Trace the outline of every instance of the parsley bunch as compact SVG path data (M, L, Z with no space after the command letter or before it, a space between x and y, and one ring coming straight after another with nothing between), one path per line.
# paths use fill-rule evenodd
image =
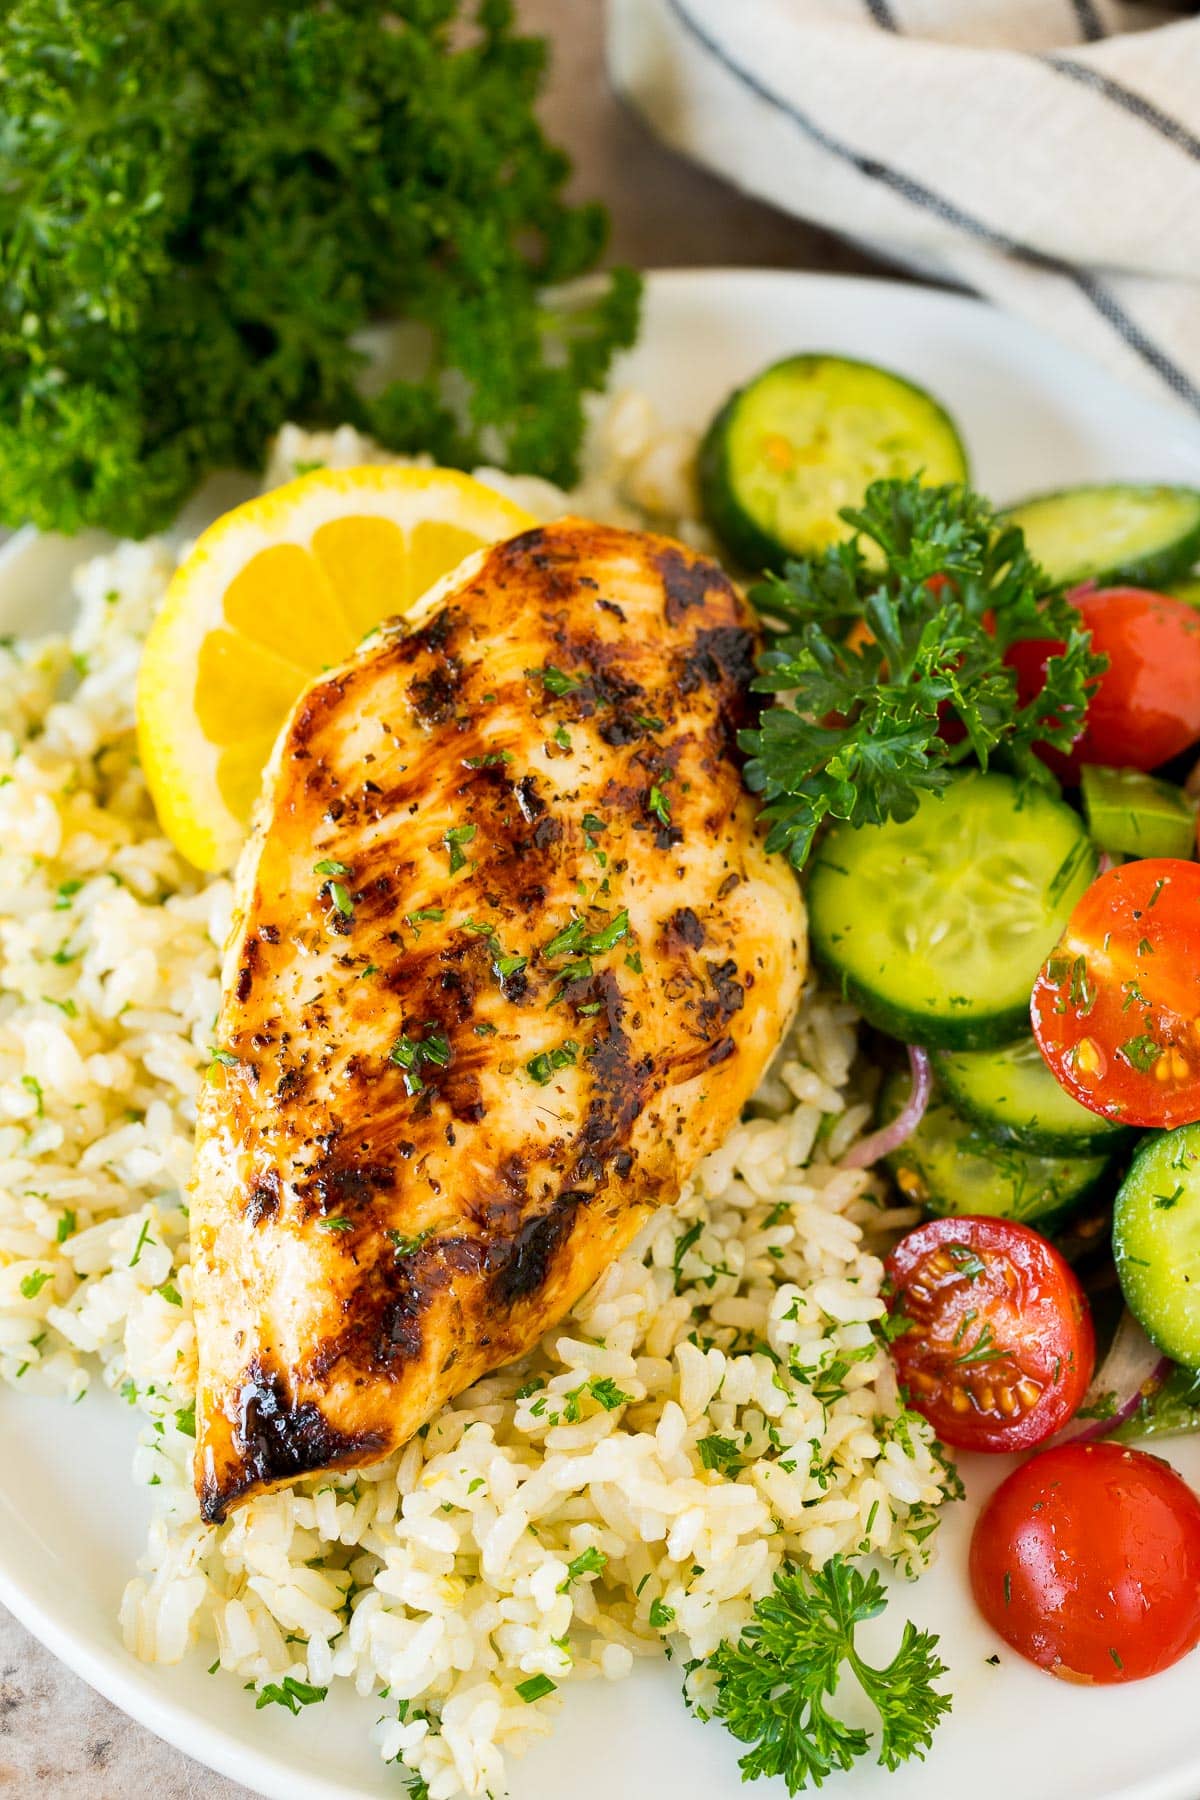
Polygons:
M724 1642L707 1662L718 1682L714 1712L738 1740L753 1746L738 1762L745 1780L782 1775L792 1796L811 1783L819 1787L834 1769L848 1770L870 1747L867 1731L838 1719L826 1706L844 1673L851 1673L880 1717L879 1763L893 1771L912 1754L923 1758L935 1728L952 1703L932 1685L947 1670L936 1654L938 1638L906 1621L899 1648L890 1663L880 1669L865 1661L855 1647L856 1626L881 1614L888 1602L878 1574L835 1557L823 1569L807 1575L786 1565L776 1573L774 1591L756 1602L754 1617L735 1646Z
M207 470L261 464L269 437L287 418L314 425L350 421L399 451L430 450L441 463L495 462L570 481L582 431L581 391L601 385L614 350L632 340L639 306L636 277L619 270L587 302L569 310L544 304L542 290L594 265L607 230L601 209L563 204L567 159L545 139L533 113L545 62L542 42L515 34L509 0L195 0L10 0L0 43L0 257L0 519L71 530L97 524L137 537L164 524ZM365 363L351 335L378 318L411 321L413 367L359 389Z
M784 628L764 655L757 689L786 696L763 712L756 729L742 733L747 784L764 797L769 850L785 852L797 869L806 862L816 831L827 817L859 825L912 818L924 793L947 786L955 766L973 755L984 769L994 757L1019 776L1044 783L1054 779L1033 748L1040 743L1067 751L1081 729L1090 687L1107 664L1090 649L1090 636L1064 594L1054 591L1026 549L1021 531L997 516L983 498L960 486L924 487L914 480L873 483L861 509L841 513L856 533L818 559L791 564L750 592L757 609ZM1023 640L1058 640L1063 651L1049 658L1043 692L1022 703L1006 651Z

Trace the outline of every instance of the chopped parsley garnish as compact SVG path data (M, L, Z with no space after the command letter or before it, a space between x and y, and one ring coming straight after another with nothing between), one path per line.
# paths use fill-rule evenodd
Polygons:
M452 1061L452 1051L448 1039L442 1034L431 1029L420 1040L403 1033L394 1043L389 1054L389 1060L404 1070L406 1090L411 1095L418 1093L425 1086L420 1071L427 1067L444 1068Z
M318 1703L325 1699L328 1691L327 1687L319 1687L298 1680L291 1676L285 1676L281 1684L267 1683L258 1693L256 1700L256 1710L260 1710L269 1704L284 1705L295 1717L302 1707Z
M503 750L472 757L465 759L464 766L472 770L504 766L513 761L513 753L507 750Z
M696 1449L704 1468L726 1474L741 1467L741 1459L737 1443L732 1438L716 1435L711 1435L697 1441Z
M23 1074L20 1079L23 1087L34 1096L36 1107L36 1117L44 1117L44 1096L41 1084L35 1077L29 1074Z
M842 511L856 535L758 585L751 596L760 613L780 621L784 630L763 656L757 690L781 696L739 740L749 756L745 779L763 797L769 850L785 853L797 868L806 862L817 830L827 817L859 825L912 818L924 793L945 788L956 767L972 756L985 768L998 753L1020 779L1050 785L1054 779L1034 749L1042 743L1067 751L1078 733L1091 689L1107 663L1095 655L1076 608L1052 586L1025 548L1022 534L969 489L909 481L873 482L860 509ZM1023 705L1006 654L1016 641L1058 639L1064 650L1048 659L1043 690ZM960 733L943 730L947 718L962 728Z
M633 1396L620 1389L611 1377L592 1379L588 1390L605 1411L611 1411L631 1402Z
M525 1064L527 1073L539 1086L548 1084L556 1072L577 1062L580 1047L576 1040L568 1039L562 1044L547 1052L538 1053Z
M611 950L629 932L629 917L627 909L621 909L598 931L589 931L586 920L577 916L541 948L543 958L551 959L566 955L582 958L604 954Z
M352 917L355 909L354 902L347 889L340 881L332 880L325 884L331 905L345 918Z
M959 1243L950 1243L945 1246L946 1253L954 1264L958 1273L973 1281L985 1272L985 1264L978 1254L967 1245Z
M1124 1042L1117 1047L1117 1054L1138 1072L1146 1073L1150 1072L1163 1054L1162 1048L1149 1034L1142 1034Z
M466 866L467 860L461 846L469 844L475 839L477 828L473 823L448 828L442 840L449 852L449 874L454 875Z
M390 1229L385 1234L393 1246L395 1257L397 1261L412 1255L422 1247L433 1235L433 1228L429 1227L414 1235L406 1235L398 1230Z
M655 1629L664 1629L673 1623L676 1616L675 1609L667 1605L660 1598L655 1598L650 1605L648 1617L651 1627Z
M867 1730L844 1722L828 1709L827 1701L836 1691L843 1673L850 1674L877 1712L881 1729L878 1762L891 1771L913 1755L923 1758L937 1725L952 1703L932 1685L947 1670L936 1653L938 1638L906 1621L899 1648L890 1663L881 1668L866 1662L855 1646L856 1627L884 1612L888 1600L878 1574L835 1556L823 1569L807 1573L785 1564L775 1575L774 1590L756 1603L753 1617L736 1644L723 1643L706 1663L717 1682L712 1710L737 1740L752 1746L738 1762L745 1780L781 1775L792 1796L810 1783L820 1785L834 1769L847 1770L871 1749Z
M1071 957L1056 954L1051 956L1047 965L1048 978L1059 987L1067 983L1069 1003L1084 1017L1094 1009L1099 990L1089 973L1086 958L1082 955Z
M195 1412L195 1401L175 1412L175 1424L180 1433L195 1440L196 1433Z
M464 929L484 938L487 942L494 972L502 982L520 973L527 967L528 957L505 952L500 944L497 928L493 925L483 924L468 918L464 923Z
M28 1300L34 1299L52 1278L52 1272L38 1269L21 1279L19 1286L22 1297Z
M143 1248L148 1245L152 1245L156 1242L150 1235L150 1223L147 1219L142 1224L133 1254L130 1260L129 1267L137 1267L140 1261Z
M547 692L558 698L567 695L583 686L585 678L572 676L551 664L539 669L528 668L524 672L527 679L540 679Z
M335 859L324 859L314 864L314 872L327 877L340 877L349 876L353 873L351 867Z
M559 1587L559 1592L565 1592L571 1584L586 1574L600 1574L607 1565L608 1558L607 1553L596 1547L588 1547L568 1564L567 1578Z
M209 1052L212 1064L228 1067L235 1067L239 1065L239 1059L235 1053L224 1048L212 1047Z
M703 1228L703 1221L697 1221L677 1239L673 1258L674 1290L677 1294L685 1280L682 1271L682 1262L687 1253L694 1247L701 1235Z
M542 955L548 958L552 958L577 951L586 929L586 922L581 918L576 917L565 927L542 947Z
M65 910L69 908L71 899L84 885L83 880L79 878L73 878L63 881L58 887L54 910Z
M75 1211L65 1208L58 1221L56 1229L56 1242L61 1245L69 1239L77 1230L77 1217Z
M877 1328L884 1342L890 1344L895 1342L914 1328L916 1321L900 1308L896 1308L882 1317L877 1323Z
M650 788L647 800L647 809L658 821L662 826L667 827L671 822L671 809L669 800L661 786L654 784Z
M167 1281L162 1284L155 1290L165 1302L176 1307L182 1307L182 1298L178 1290L171 1282Z
M441 922L445 916L443 908L429 907L416 910L405 915L405 921L413 931L415 939L421 936L419 928L421 924L429 922Z
M318 1220L318 1227L325 1231L339 1233L354 1230L354 1225L350 1219L343 1217L335 1217Z
M526 1704L530 1704L556 1691L556 1683L544 1674L538 1674L516 1685L515 1691Z
M1004 1354L996 1340L990 1324L985 1323L968 1349L953 1359L954 1364L961 1366L968 1366L991 1360Z

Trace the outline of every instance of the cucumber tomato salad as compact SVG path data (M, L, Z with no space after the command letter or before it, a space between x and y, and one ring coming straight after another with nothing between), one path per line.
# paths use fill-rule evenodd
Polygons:
M816 962L864 1014L883 1069L875 1134L854 1155L885 1162L901 1192L928 1215L892 1249L887 1336L907 1400L953 1449L1022 1455L978 1519L969 1560L973 1593L990 1626L1024 1657L1070 1681L1117 1683L1156 1673L1200 1642L1200 1500L1166 1463L1130 1442L1200 1429L1200 877L1193 792L1200 761L1200 491L1174 486L1097 485L1063 489L999 510L971 490L966 452L951 418L933 398L886 370L832 356L799 355L775 366L732 396L710 426L700 464L707 516L735 564L767 571L751 592L770 634L758 682L765 708L742 740L775 848L803 872Z

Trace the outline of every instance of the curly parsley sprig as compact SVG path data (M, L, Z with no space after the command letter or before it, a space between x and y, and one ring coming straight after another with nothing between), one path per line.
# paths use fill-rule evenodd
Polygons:
M554 289L597 264L608 230L601 207L566 203L567 157L545 137L535 113L546 45L516 29L511 0L321 0L11 0L0 39L4 124L0 139L0 520L70 531L91 524L136 537L165 524L208 469L261 466L269 438L287 418L308 425L352 423L391 447L469 468L486 459L569 484L577 474L585 390L601 387L613 355L636 335L640 281L631 269L613 269L588 296L556 296ZM368 383L357 333L381 319L403 319L413 359Z
M959 486L924 487L915 481L885 481L871 485L862 507L841 513L857 534L816 558L790 564L750 592L759 611L783 627L763 656L757 690L786 696L763 712L755 729L741 733L748 786L763 795L769 850L784 852L799 869L823 820L844 820L856 826L912 818L924 793L947 786L955 768L972 755L984 769L994 757L1021 777L1047 784L1054 779L1033 748L1039 743L1067 751L1080 731L1091 686L1106 666L1069 601L1051 586L1026 549L1021 531L998 517L983 498ZM1012 645L1025 640L1056 640L1063 649L1048 659L1043 691L1022 705L1015 672L1003 659Z
M834 1769L847 1770L871 1748L867 1731L842 1721L825 1705L846 1672L852 1674L878 1713L881 1729L878 1762L893 1771L910 1756L924 1757L937 1724L952 1702L932 1684L948 1671L936 1653L938 1638L906 1621L898 1651L884 1668L867 1663L855 1647L855 1628L883 1612L888 1601L878 1574L836 1557L821 1570L807 1574L786 1564L776 1573L774 1591L760 1599L736 1646L724 1642L707 1662L718 1683L713 1711L737 1740L753 1746L738 1762L745 1780L781 1775L791 1796L811 1784L819 1787Z

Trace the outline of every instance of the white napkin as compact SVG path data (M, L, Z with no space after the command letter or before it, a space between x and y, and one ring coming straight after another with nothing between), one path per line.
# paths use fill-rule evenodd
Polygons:
M666 141L757 195L916 269L978 291L1083 349L1145 389L1200 411L1200 20L1160 7L1106 0L609 0L609 62L615 85Z

